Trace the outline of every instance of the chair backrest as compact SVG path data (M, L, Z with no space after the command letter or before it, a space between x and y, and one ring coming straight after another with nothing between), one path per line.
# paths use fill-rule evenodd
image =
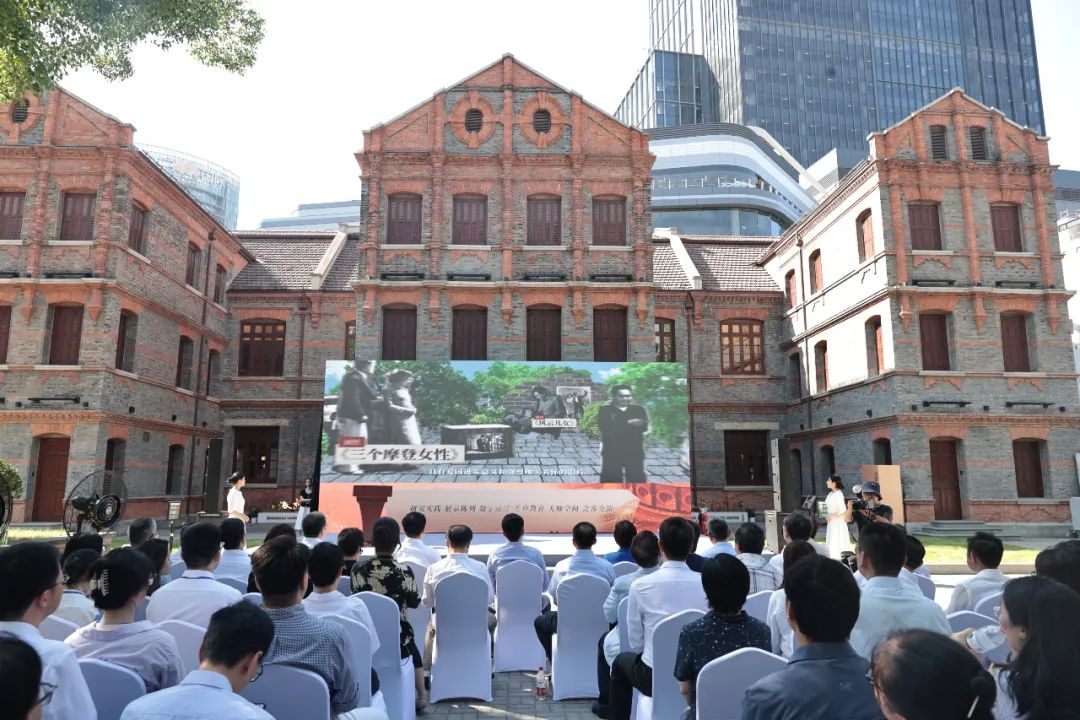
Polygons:
M253 603L258 606L262 606L262 594L257 592L249 592L251 593L246 593L242 596L242 600Z
M343 626L349 638L348 643L352 656L352 670L360 686L359 696L361 700L361 706L370 706L371 690L370 680L372 639L368 628L355 619L335 614L321 615L324 620Z
M699 673L696 683L696 717L700 720L717 718L722 709L739 708L747 688L764 677L784 668L787 662L778 656L757 648L742 648L707 663Z
M88 687L96 709L98 720L118 720L128 704L146 694L144 680L133 671L118 665L94 659L79 660L79 666Z
M596 650L599 637L607 632L608 624L603 612L603 604L610 590L608 582L592 575L580 574L570 576L557 586L558 630L553 646L553 665L554 699L597 697Z
M674 676L675 663L680 632L685 625L704 616L705 612L695 609L689 609L674 614L657 623L653 633L653 647L652 717L658 720L680 717L686 705Z
M278 720L328 720L332 717L329 692L326 682L317 673L285 665L264 665L262 675L243 690L240 694L251 702L263 706L266 712Z
M620 652L629 652L630 648L629 635L627 622L628 612L628 597L624 597L620 602L618 608L618 612L617 625L620 643Z
M514 561L499 568L496 574L497 602L500 623L504 614L508 612L532 613L533 618L539 615L542 607L543 581L543 571L532 562Z
M406 609L406 616L413 629L416 644L421 656L427 656L425 650L426 634L432 613L431 607L422 606ZM418 589L422 593L427 567L413 562L404 563L411 569Z
M217 581L237 590L242 594L246 594L248 586L247 582L231 577L217 577Z
M975 604L974 611L980 614L993 618L997 618L998 616L1003 597L1003 592L997 592L986 596Z
M972 611L961 611L950 614L947 618L952 632L960 632L969 628L974 629L978 629L984 626L998 623L998 620Z
M351 577L347 575L340 577L337 587L337 590L346 596L352 595Z
M637 564L627 561L622 561L614 564L613 568L614 568L616 578L635 572L640 568Z
M45 618L39 627L39 631L43 637L52 640L64 641L69 635L79 629L76 624L65 619L50 615Z
M168 633L175 639L184 667L185 674L199 668L199 651L205 635L206 629L185 621L175 620L168 620L159 624L160 629Z
M488 585L483 579L465 572L456 572L440 580L435 587L436 627L435 643L432 653L431 683L430 700L435 702L454 697L467 697L490 701L492 697L490 637L488 631Z
M537 638L534 627L534 620L541 613L544 572L535 564L524 561L515 561L499 568L496 574L496 596L497 625L495 633L495 671L534 671L545 663L544 651Z
M372 663L376 670L392 668L394 672L398 672L400 667L400 616L397 604L391 598L369 591L365 591L357 594L360 600L364 602L374 623L380 644L379 649L372 659Z
M773 591L762 591L748 596L743 608L749 615L763 622L767 622L768 610L769 603Z
M181 560L177 560L172 563L169 576L172 581L182 576L186 569L186 564Z
M928 599L934 600L936 596L936 586L932 579L922 575L915 574L915 577L920 590Z

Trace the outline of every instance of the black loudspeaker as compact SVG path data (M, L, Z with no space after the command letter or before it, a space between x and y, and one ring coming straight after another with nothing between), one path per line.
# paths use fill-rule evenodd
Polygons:
M778 553L782 552L785 544L783 536L783 522L789 513L785 512L779 512L771 510L764 511L765 519L765 539L766 549Z
M210 513L220 512L220 508L222 496L222 482L221 467L223 447L223 439L210 439L207 449L206 462L206 477L204 485L204 511Z

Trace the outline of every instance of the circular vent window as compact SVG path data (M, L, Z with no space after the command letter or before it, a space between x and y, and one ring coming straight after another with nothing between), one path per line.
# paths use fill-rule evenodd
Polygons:
M21 99L14 103L11 110L11 118L13 122L17 124L25 122L28 117L29 101L25 99Z
M474 108L467 111L465 115L465 128L467 132L474 133L479 133L483 126L483 114L481 110Z
M536 111L533 116L532 122L533 128L536 132L541 134L549 132L552 126L552 120L550 112L547 110L542 109Z

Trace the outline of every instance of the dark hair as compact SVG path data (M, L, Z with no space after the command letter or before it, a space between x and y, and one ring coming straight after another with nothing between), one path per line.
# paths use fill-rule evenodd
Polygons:
M405 535L410 538L417 538L426 530L426 516L422 513L413 511L406 514L402 519L401 524L401 528Z
M840 476L832 474L828 476L827 480L831 480L836 486L837 489L843 490L845 486Z
M388 381L393 384L396 384L404 381L409 378L415 377L414 374L409 371L402 369L398 369L391 372L386 376Z
M701 571L701 581L711 609L719 614L733 614L740 611L746 600L750 586L749 572L745 564L734 556L723 554L706 560Z
M808 541L814 536L814 522L808 514L800 511L790 512L783 522L783 526L792 541Z
M149 558L134 548L122 548L113 551L98 559L91 571L97 585L91 589L90 597L99 610L114 610L124 607L130 600L141 592L148 590L153 569Z
M280 537L265 543L255 550L251 557L252 569L258 587L263 596L272 600L282 600L296 593L301 587L308 564L310 552L308 547L289 537Z
M95 551L100 556L104 551L104 540L102 536L96 533L90 532L84 532L80 534L73 536L68 540L60 557L61 564L65 561L70 554L81 549L90 549Z
M946 635L921 629L912 629L896 633L880 644L874 652L872 664L874 681L889 708L904 717L922 720L953 720L959 718L970 718L974 720L992 720L996 691L995 680L966 648Z
M244 478L244 474L241 472L234 472L228 477L226 481L230 484L235 485L236 482Z
M373 524L371 542L377 554L390 554L397 548L400 543L400 531L397 521L390 517L381 517Z
M701 529L699 523L683 518L690 526L693 536L691 548L691 554L695 553L701 536Z
M784 548L782 553L783 565L783 573L785 578L791 568L800 561L807 557L818 554L816 549L809 541L799 540L788 544Z
M760 526L753 522L743 522L735 533L735 543L738 547L738 552L743 553L759 554L764 550L765 538L764 530Z
M906 536L903 530L897 526L889 523L871 523L863 527L859 536L858 549L866 555L874 569L876 575L896 577L902 569L906 555Z
M264 544L277 537L291 537L295 539L295 529L293 525L286 523L280 523L272 526L267 532L262 542Z
M1004 547L1002 541L990 533L982 532L977 532L967 539L967 552L979 559L982 564L989 568L996 568L1000 565L1004 552Z
M446 538L451 548L459 548L466 547L471 544L473 537L473 531L466 525L457 524L451 526L447 531Z
M906 553L905 566L916 569L923 565L926 552L924 545L918 538L913 535L906 535Z
M542 396L547 397L552 395L551 390L545 387L540 385L536 385L531 389L531 394L536 394L538 393Z
M313 584L317 587L323 587L336 584L341 576L344 565L344 553L338 545L324 542L318 544L311 550L308 562L308 573Z
M148 594L152 595L155 591L161 587L161 575L164 568L165 564L169 557L169 541L158 538L153 538L134 548L148 558L154 575L154 580L149 586Z
M636 526L630 520L620 520L615 525L613 529L613 537L619 548L624 549L628 549L637 532Z
M1017 716L1030 720L1054 720L1077 717L1076 710L1080 705L1080 686L1071 677L1066 668L1074 667L1080 655L1080 594L1057 581L1035 576L1013 579L1005 585L1003 600L1011 625L1027 628L1027 640L1012 661L1006 690L1016 702Z
M342 529L338 534L337 543L341 549L344 556L351 556L357 554L362 551L365 537L363 532L356 528L350 527Z
M63 566L64 583L69 586L78 584L88 579L92 566L101 556L90 549L83 549L74 552L64 561Z
M325 530L327 523L326 516L320 512L315 511L307 514L301 521L301 529L304 537L311 538L318 538Z
M573 527L572 534L572 538L574 546L579 549L587 549L591 548L595 545L597 538L597 531L595 526L589 522L579 522Z
M515 513L510 513L503 517L501 523L501 528L504 535L509 542L518 542L524 534L524 519L519 515Z
M60 554L54 546L41 542L23 542L0 549L0 621L18 621L29 609L37 597L54 586L61 573L60 562Z
M264 610L252 603L242 600L232 605L221 608L212 614L199 651L200 661L207 661L215 665L231 668L235 667L250 655L260 652L266 655L273 640L275 631L273 622Z
M718 541L726 541L730 534L728 523L724 519L717 517L713 517L708 520L707 527L708 533L711 538L714 538Z
M43 666L41 660L36 650L26 642L11 634L0 633L0 685L8 689L4 692L5 717L21 719L29 715L39 696Z
M693 531L688 521L680 517L668 517L660 525L658 533L660 549L666 559L674 561L685 561L692 550L693 538Z
M157 533L156 521L152 518L139 518L132 521L128 528L127 534L129 544L133 547L140 545L153 537Z
M1035 571L1038 576L1050 578L1071 587L1075 591L1080 592L1080 552L1073 543L1063 542L1039 552L1035 560Z
M641 567L650 568L658 565L660 552L658 538L653 532L645 530L637 533L631 542L630 546L630 550L635 562Z
M209 566L220 551L221 539L221 532L218 526L208 521L202 521L189 526L181 533L180 546L181 557L188 569L201 569Z
M860 592L852 572L842 563L822 556L815 552L814 556L809 556L794 564L784 575L784 587L787 601L791 604L791 611L800 632L814 642L841 642L847 640L859 616L860 604Z
M631 386L627 384L616 384L611 387L610 392L611 396L614 397L616 393L622 390L626 390L633 393Z
M246 535L246 527L244 522L238 518L227 518L221 522L220 526L221 536L221 541L224 545L224 549L229 550L244 549L243 547Z

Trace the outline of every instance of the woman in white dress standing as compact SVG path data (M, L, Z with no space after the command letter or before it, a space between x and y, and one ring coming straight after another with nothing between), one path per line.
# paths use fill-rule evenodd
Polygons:
M849 529L845 520L846 506L843 493L843 484L839 476L833 475L827 479L827 487L831 490L825 501L827 516L827 531L826 542L831 559L840 560L843 552L851 552L851 547Z
M305 480L305 487L301 492L298 499L298 508L297 517L295 523L295 530L299 531L301 530L303 518L310 512L310 508L313 496L312 481L311 477Z
M227 495L227 514L229 518L237 518L246 523L251 519L245 513L245 499L241 491L242 487L247 483L243 473L237 472L231 475L227 480L232 486Z
M417 409L414 404L410 390L415 376L411 372L404 370L397 370L389 374L388 379L389 386L385 391L386 402L394 444L421 445L422 440L417 417Z

